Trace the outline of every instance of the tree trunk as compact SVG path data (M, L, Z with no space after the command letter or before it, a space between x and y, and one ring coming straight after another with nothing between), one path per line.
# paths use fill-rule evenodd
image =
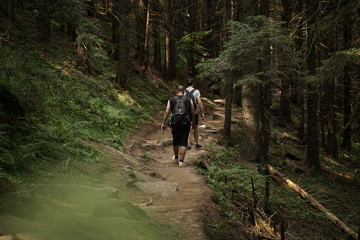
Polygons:
M320 170L319 152L318 135L318 94L317 83L308 83L307 90L308 90L307 105L307 116L308 114L307 123L307 153L305 163L308 168L313 167ZM307 38L307 42L308 56L306 60L307 63L308 75L313 77L316 73L316 40L314 26L316 22L316 17L318 5L318 0L307 0L306 13L308 23L307 29L308 33Z
M133 3L136 12L135 21L136 31L135 29L136 35L136 54L135 58L139 61L138 62L142 64L144 59L145 49L144 45L145 41L145 29L146 15L144 5L140 3L140 0L134 0Z
M118 58L119 60L117 69L116 82L119 86L123 88L127 88L128 65L129 51L129 39L128 32L129 24L129 20L128 16L130 11L130 4L128 0L118 0L117 5L115 9L116 14L119 21L118 35L119 37L119 54Z
M346 150L350 151L352 147L351 138L352 133L351 118L352 113L351 102L352 83L348 65L347 64L344 68L343 77L343 102L344 106L343 107L344 119L343 124L344 128L343 135L342 148L346 149ZM345 50L351 48L351 21L348 16L344 21L344 28L343 32L344 40L344 48Z
M195 32L196 30L196 26L197 14L198 12L196 8L197 6L196 2L193 0L188 0L187 2L189 7L188 8L188 27L187 32L190 33ZM197 75L196 66L195 68L196 63L196 59L195 56L194 51L191 50L186 54L187 56L188 70L188 74L191 76L195 76Z
M96 15L95 0L90 0L89 2L88 0L88 4L87 15L90 17L94 17Z
M258 86L250 85L244 85L242 90L242 111L244 126L243 130L241 147L243 156L247 161L260 163L262 162L261 142L259 139L261 138L259 128L259 108L260 104L259 99L259 90Z
M146 7L146 17L145 24L144 49L144 55L142 61L143 65L145 66L145 70L148 66L149 58L149 42L150 24L150 0L143 0L143 2Z
M37 10L39 11L38 16L38 29L40 36L40 41L42 41L48 43L50 42L51 36L51 25L49 7L50 7L50 3L48 3L48 0L43 0L40 5L39 9Z
M302 144L303 142L304 144L305 136L305 96L304 92L305 86L301 83L298 81L296 82L292 82L292 92L291 94L296 103L297 113L297 136ZM303 38L304 34L302 30L300 28L296 33L296 40L295 38L296 50L299 52L303 47L303 42L304 44ZM299 25L303 24L303 16L303 4L303 0L297 0L296 7L296 15L298 15L301 17L299 21Z
M305 138L305 100L304 87L303 85L298 83L296 86L296 89L298 89L297 100L297 117L298 121L297 126L297 136L300 141L300 142L304 142Z
M5 15L6 29L6 33L2 35L4 35L7 39L10 39L12 35L13 29L13 25L15 20L14 7L14 0L6 0L5 5Z
M261 138L260 125L260 90L258 85L253 84L251 85L244 85L242 88L242 102L243 126L243 142L241 146L244 158L251 162L256 162L261 163L263 159L262 158ZM255 1L251 0L240 1L239 15L240 21L244 22L248 16L255 15Z
M335 79L328 79L323 83L324 91L324 101L326 104L326 110L327 116L326 114L325 119L327 127L327 134L326 145L325 150L326 148L326 153L331 157L336 160L338 157L338 146L336 136L337 131L336 128L337 124L336 119L335 107L334 109L335 103L336 92L335 88L336 84L335 83Z
M258 107L260 110L260 120L259 131L261 136L260 141L262 163L265 167L264 174L267 176L265 180L265 184L264 203L263 207L265 212L269 212L269 206L268 206L270 194L270 180L269 178L270 174L268 166L269 162L268 151L269 148L270 134L271 131L270 126L269 116L271 104L271 81L270 77L266 76L262 76L261 79L263 83L260 87L259 85L260 90L259 95L260 103ZM266 43L263 53L265 61L259 60L259 72L266 70L267 66L270 65L272 60L271 57L270 45ZM269 0L260 0L260 15L265 15L263 16L269 17L270 13L270 5Z
M218 4L216 4L214 0L206 0L207 18L207 24L208 29L212 29L212 32L208 35L206 43L206 47L211 50L210 51L210 56L213 57L217 57L220 51L220 42L219 35L221 22L221 18L219 13L217 12L217 8Z
M119 9L118 11L119 6L116 5L119 4L115 2L113 7L111 11L112 11L111 17L112 25L112 43L116 44L115 45L115 49L113 55L113 56L115 60L119 60L120 43L119 34L120 26L120 22L121 22L119 14Z
M285 77L281 77L281 86L280 107L280 113L283 121L287 122L285 123L289 123L291 122L291 118L289 102L289 96L290 84L291 80ZM283 12L282 17L282 21L284 22L283 26L285 27L289 27L289 24L291 20L292 9L291 8L291 0L282 0Z
M165 74L165 78L167 81L171 81L175 80L176 74L176 50L175 39L173 33L173 23L175 19L173 19L172 12L172 7L171 2L166 1L165 4L165 58L165 68L164 72Z
M153 20L153 46L153 65L155 69L159 72L161 72L161 53L160 34L160 9L159 0L153 0L152 2L154 15Z
M232 110L233 90L233 80L231 76L230 78L226 79L225 98L225 114L224 129L224 133L225 137L230 137L231 135L231 122ZM226 17L225 17L227 21L232 19L231 10L232 6L231 5L231 0L226 0L226 4L225 13Z

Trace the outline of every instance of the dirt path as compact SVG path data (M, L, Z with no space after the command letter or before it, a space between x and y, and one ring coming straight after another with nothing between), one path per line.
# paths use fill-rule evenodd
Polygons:
M194 166L194 162L207 152L220 136L224 115L222 106L217 106L209 100L208 105L212 105L212 109L208 108L205 121L199 123L202 149L193 149L188 152L185 159L187 166L182 168L172 162L172 141L170 129L164 132L159 131L163 111L159 111L154 121L144 123L139 126L137 131L126 144L124 151L120 151L112 145L114 140L108 139L102 143L98 142L85 142L93 147L101 151L107 156L76 167L71 171L69 165L59 169L50 181L42 181L33 186L33 193L19 193L18 200L14 202L12 194L7 200L10 207L7 214L0 215L0 239L42 240L46 239L59 240L66 239L70 240L81 239L92 240L107 239L111 240L128 239L169 240L173 239L192 240L207 240L203 225L203 217L212 205L212 193L205 181ZM147 214L137 208L142 208Z
M221 107L216 110L214 120L213 118L214 114L207 115L204 121L200 122L200 144L204 147L201 149L193 149L187 152L185 162L187 166L183 168L178 167L172 160L173 155L170 128L163 132L159 130L161 124L162 112L161 110L153 123L142 126L137 133L128 141L126 152L138 158L143 158L150 159L145 166L163 181L177 183L178 190L171 194L154 194L150 196L152 200L152 205L143 208L148 214L164 221L171 225L180 232L182 239L201 240L207 239L204 232L202 222L202 212L212 203L211 199L212 193L205 181L194 166L194 163L201 155L206 153L209 148L219 136L219 132L222 127L223 113Z

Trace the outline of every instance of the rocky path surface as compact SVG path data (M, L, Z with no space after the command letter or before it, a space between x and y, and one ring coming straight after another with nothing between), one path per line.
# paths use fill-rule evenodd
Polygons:
M221 102L217 104L205 99L206 113L204 121L200 121L199 128L201 149L194 149L193 135L191 131L191 137L192 149L186 153L185 161L186 167L180 167L172 161L173 154L171 132L168 127L165 132L160 131L162 117L163 111L160 111L154 122L150 125L141 127L137 133L128 143L126 152L138 158L147 158L146 166L153 176L158 178L157 182L159 185L155 187L158 191L144 187L143 191L151 194L152 203L144 208L149 215L162 219L172 226L175 230L179 231L181 239L196 240L203 240L207 239L203 226L203 212L207 210L212 201L212 192L207 185L204 178L201 176L195 166L196 161L207 154L207 152L212 146L216 144L216 140L220 137L220 132L223 126L224 114L224 110ZM171 187L167 190L160 186L166 182L169 186L176 185L176 191Z
M153 128L141 129L129 142L127 152L136 155L141 158L145 156L150 160L145 164L153 174L159 178L157 182L159 184L156 188L157 192L144 187L144 192L152 193L152 204L144 208L149 215L162 219L171 225L175 230L179 231L182 239L202 240L207 239L204 233L201 219L202 213L211 202L212 193L194 166L194 162L204 154L217 137L222 126L219 120L212 120L212 116L206 116L206 120L200 123L200 143L203 147L199 149L192 148L186 155L185 162L187 166L183 168L172 162L173 155L170 128L164 132L160 131L162 113L160 113L153 124ZM164 182L176 185L176 192L171 189L161 189L160 184Z

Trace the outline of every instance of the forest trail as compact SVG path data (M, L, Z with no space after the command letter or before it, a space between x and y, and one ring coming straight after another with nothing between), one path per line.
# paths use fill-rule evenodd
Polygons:
M202 217L203 213L212 202L212 192L194 166L194 162L207 152L210 146L216 143L216 139L220 137L220 131L223 126L224 111L222 106L216 106L213 102L211 112L206 112L205 119L199 123L199 129L201 149L192 148L186 155L185 159L186 167L182 168L172 162L173 154L171 132L168 127L163 133L160 129L163 111L159 111L154 122L141 126L133 137L128 142L126 152L138 158L146 158L151 160L146 162L146 167L163 182L174 183L177 185L177 190L170 193L161 191L151 196L152 204L143 208L148 214L169 224L180 233L181 239L202 240L207 239L205 235L202 223ZM191 142L193 142L193 136L191 136Z
M212 145L216 145L217 138L221 138L221 130L223 126L224 108L222 104L218 105L204 98L206 109L205 120L200 122L199 127L201 149L193 149L187 152L185 160L187 166L183 168L172 162L173 153L171 132L169 128L164 132L160 131L163 110L159 110L154 120L141 123L135 132L126 143L123 152L116 149L111 143L91 142L85 142L107 155L88 164L81 165L80 171L70 172L67 164L59 172L59 178L55 178L50 182L43 180L33 186L33 193L14 193L19 195L17 201L13 201L14 195L9 194L7 205L12 206L6 215L0 215L0 239L41 240L49 239L54 240L77 240L81 239L92 240L106 239L113 240L131 239L164 240L176 239L189 240L207 240L203 225L204 216L208 216L209 209L213 207L212 197L213 193L193 164L202 156L207 154ZM75 181L83 175L90 175L84 178L85 182Z

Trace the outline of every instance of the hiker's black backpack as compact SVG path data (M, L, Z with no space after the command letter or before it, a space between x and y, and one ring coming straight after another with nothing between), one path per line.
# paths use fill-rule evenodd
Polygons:
M194 88L190 91L189 92L186 88L185 90L186 94L186 97L191 99L193 102L194 107L194 111L196 111L197 107L197 103L195 97L194 98L193 93L197 90Z
M174 102L175 104L172 110L171 124L174 125L180 125L187 124L190 122L188 110L187 110L185 102L187 99L186 97L182 97L176 96L172 99L176 100Z

